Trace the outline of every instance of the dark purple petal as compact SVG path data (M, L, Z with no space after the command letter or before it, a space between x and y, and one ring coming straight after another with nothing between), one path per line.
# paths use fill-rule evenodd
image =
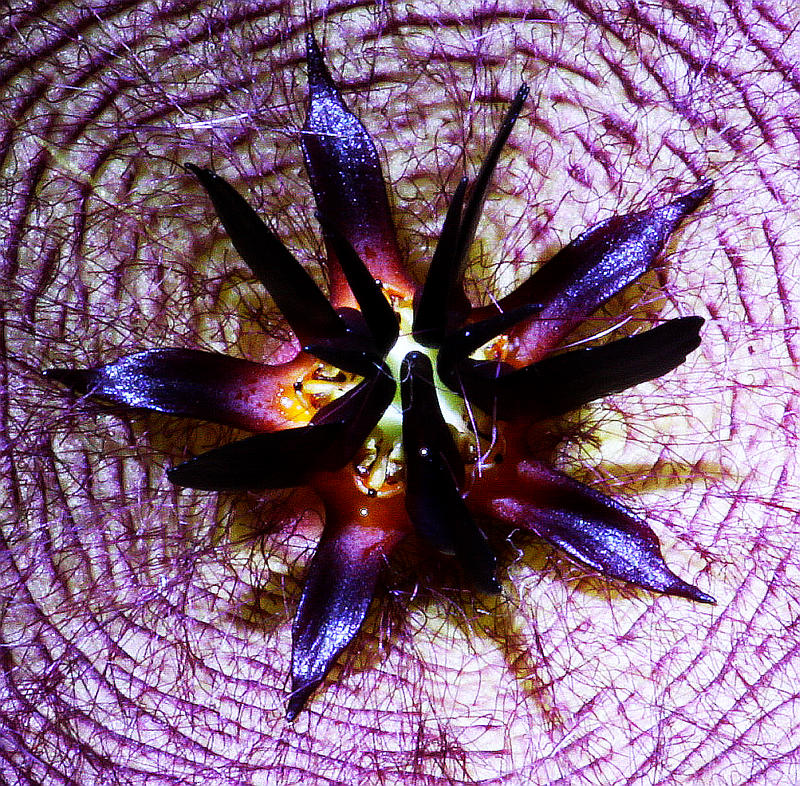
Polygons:
M314 38L311 34L306 36L309 88L308 114L300 140L318 210L333 227L348 240L375 278L385 283L406 288L409 281L402 267L383 176L376 149L363 125L347 108L330 75ZM339 302L344 283L334 265L331 271L331 286L335 302Z
M466 203L462 217L457 242L456 258L462 273L467 253L473 241L491 179L503 148L523 107L529 93L529 87L523 83L517 92L500 126L475 180L469 198Z
M321 221L326 240L332 247L347 280L349 286L358 303L378 354L383 358L395 343L399 334L399 321L392 307L384 295L379 283L372 275L348 240L331 224L321 217Z
M309 274L242 196L224 179L212 171L187 163L186 167L196 176L208 193L219 217L238 253L269 292L273 299L302 344L311 344L326 337L344 337L347 332L345 324Z
M461 216L468 178L462 178L452 196L419 300L415 305L414 313L413 334L416 341L424 346L435 347L440 346L449 330L470 310L470 304L461 285L461 263L458 257L459 231L461 224Z
M546 359L514 371L493 362L462 361L453 376L471 403L502 420L509 420L521 417L542 418L566 413L600 397L619 392L642 382L660 377L684 362L688 354L700 345L699 331L704 321L699 316L671 320L653 329L600 346L575 350Z
M637 279L650 269L672 233L686 216L695 210L711 190L712 181L706 181L693 191L662 207L622 216L612 217L592 227L558 252L515 291L499 302L504 312L530 302L544 304L541 313L514 331L515 339L520 347L518 357L522 360L537 360L612 296Z
M214 491L253 490L287 488L303 485L317 472L334 470L346 464L350 457L341 455L339 446L347 431L347 426L338 422L317 425L312 425L256 435L206 452L169 470L166 477L177 486Z
M624 580L646 589L687 598L700 602L715 603L713 598L675 575L664 562L657 537L649 526L617 502L567 476L536 462L526 460L517 467L518 477L513 492L505 496L497 495L491 501L489 509L492 515L513 525L529 529L557 547L573 560L611 578Z
M293 624L292 671L292 692L287 705L286 718L291 721L295 719L311 694L320 684L339 654L347 647L359 630L372 599L377 579L385 557L381 542L377 541L370 530L361 528L356 522L331 534L330 522L309 566L301 598Z
M478 588L488 592L498 592L500 588L495 577L496 560L483 533L473 521L459 490L464 474L463 463L448 426L442 416L434 386L432 368L427 356L413 351L402 361L401 386L403 409L403 446L406 464L406 483L405 504L410 518L419 534L444 553L454 554L467 575Z
M96 396L115 403L181 416L199 418L258 432L284 423L272 405L286 374L285 368L278 366L272 367L215 353L183 349L165 349L141 352L98 367L87 369L47 369L44 374L82 394Z

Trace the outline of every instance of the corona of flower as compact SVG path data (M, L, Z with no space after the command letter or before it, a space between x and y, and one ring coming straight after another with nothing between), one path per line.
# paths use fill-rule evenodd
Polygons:
M149 350L91 369L51 369L46 374L80 392L125 405L230 424L255 435L207 452L169 471L169 480L180 486L218 491L310 487L316 494L326 524L309 567L293 627L292 682L286 717L293 719L359 629L370 604L380 570L397 544L412 531L431 547L454 558L477 591L499 592L495 556L476 521L495 520L534 532L580 564L644 588L706 602L714 600L667 569L653 530L619 503L534 459L528 444L530 424L672 371L699 345L700 317L675 318L650 330L593 347L558 352L567 336L610 297L650 270L670 234L710 191L708 182L660 208L611 218L587 230L543 265L516 290L491 307L473 308L462 289L463 270L495 164L528 95L525 85L518 92L472 185L462 179L452 196L424 284L415 282L402 263L377 152L362 124L345 106L312 36L307 38L310 97L301 143L328 252L328 297L238 192L214 171L186 164L208 194L236 250L270 294L303 348L292 361L273 366L213 353L180 349Z

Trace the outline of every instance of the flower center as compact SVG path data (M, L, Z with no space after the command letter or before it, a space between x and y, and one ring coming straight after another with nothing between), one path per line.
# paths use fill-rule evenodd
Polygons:
M435 372L438 350L423 346L414 340L412 332L413 312L413 298L386 288L385 292L400 320L399 336L385 360L398 386L393 400L354 458L352 465L356 486L366 495L372 497L391 497L405 490L405 460L402 441L401 363L410 352L420 352L428 357L434 370L434 383L442 416L450 428L465 464L475 464L491 439L491 420L479 410L468 405L463 397L446 386ZM320 362L298 380L282 399L282 407L287 416L297 423L308 423L316 412L357 385L360 377ZM473 358L502 360L507 351L505 337L501 337L480 348Z

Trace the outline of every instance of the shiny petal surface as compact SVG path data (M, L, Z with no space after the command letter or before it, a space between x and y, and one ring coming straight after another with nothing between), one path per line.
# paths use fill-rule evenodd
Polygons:
M542 312L513 331L516 347L515 356L520 363L539 359L607 300L648 271L664 247L670 235L687 215L696 209L712 188L712 181L706 181L697 188L662 207L622 216L612 217L592 227L558 252L515 291L499 302L502 310L510 310L526 303L542 303Z
M578 349L543 360L519 370L503 373L497 364L467 360L460 363L456 372L458 384L470 401L480 408L502 420L521 418L544 418L566 413L596 399L662 376L684 362L688 354L700 345L699 331L704 321L699 317L686 317L672 320L650 330L597 347Z
M305 484L315 472L332 470L344 465L351 458L339 451L339 445L348 428L343 423L335 422L260 434L213 449L175 467L167 472L168 479L177 486L214 491L275 489L293 487Z
M348 240L375 278L404 292L413 292L413 284L403 266L398 248L383 176L377 151L364 126L347 108L330 75L314 38L309 34L306 39L308 64L309 98L307 118L301 134L301 143L310 180L319 212ZM335 263L335 253L329 259L332 299L336 306L353 304L341 271Z
M318 687L336 659L358 632L372 599L376 582L386 554L395 541L380 530L364 528L357 520L340 527L330 521L307 571L304 587L293 625L292 670L292 691L287 705L286 718L294 721L313 691Z
M276 304L303 345L311 344L332 337L341 338L347 334L346 325L308 273L244 198L225 179L213 172L187 163L186 167L195 175L206 190L224 227L238 253L272 296Z
M570 558L610 578L621 579L646 589L688 598L699 602L714 603L713 598L675 575L664 562L657 537L650 527L617 502L567 476L530 459L517 465L513 493L496 493L488 504L482 506L485 512L511 525L529 529L558 548Z
M463 463L449 429L442 416L433 384L433 372L428 358L420 353L409 353L402 363L401 384L403 411L403 444L406 460L406 509L418 533L444 553L454 554L467 575L476 587L488 592L498 592L500 588L495 577L496 560L484 535L474 522L460 493L464 472Z
M302 362L276 366L268 366L216 353L183 349L166 349L141 352L98 367L87 369L47 369L44 374L82 394L88 394L115 403L179 416L194 417L253 431L261 431L283 426L285 422L274 405L283 384L297 373Z

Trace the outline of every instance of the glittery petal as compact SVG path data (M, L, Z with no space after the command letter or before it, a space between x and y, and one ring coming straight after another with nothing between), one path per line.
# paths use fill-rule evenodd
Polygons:
M302 361L279 366L268 366L215 353L183 349L164 349L141 352L98 367L87 369L47 369L44 376L60 382L80 393L95 396L114 403L181 416L199 418L248 430L259 431L284 426L285 421L274 406L283 384L297 374Z
M699 330L704 321L699 317L686 317L671 320L653 329L597 347L578 349L548 358L521 369L497 376L498 364L466 360L460 363L456 375L460 386L471 403L502 420L509 420L522 417L541 418L563 414L594 400L662 376L684 362L688 354L700 345Z
M348 240L375 278L404 292L413 291L413 285L401 260L378 154L364 126L347 108L330 75L314 38L310 33L306 38L309 87L309 101L307 118L301 134L301 143L312 188L319 212ZM332 300L337 305L351 304L351 297L341 271L335 263L335 254L331 252L329 260Z
M308 273L241 195L225 179L213 172L187 163L186 167L196 176L208 193L219 217L238 253L269 292L302 344L310 344L327 337L343 337L347 334L346 325Z
M700 602L713 603L713 598L675 575L666 565L656 536L650 527L617 502L567 476L531 460L518 463L513 481L513 494L494 493L488 505L479 506L483 512L518 527L527 528L557 547L573 560L594 570L609 578L625 580L646 589L687 598Z
M363 527L358 520L342 526L335 525L329 518L322 538L307 571L304 587L293 625L292 669L292 692L287 705L286 718L294 721L313 691L318 687L338 656L350 643L360 628L372 599L377 579L386 555L396 540L391 536L387 538L382 530Z
M516 358L519 363L537 360L588 317L603 303L649 270L664 247L670 235L687 215L694 211L711 190L712 182L706 181L693 191L662 207L608 219L592 227L562 249L515 291L499 302L503 310L513 309L525 303L543 303L542 312L511 332L517 343Z
M463 463L449 429L442 416L433 384L433 372L428 357L413 351L402 361L401 386L403 410L403 447L406 459L406 508L417 532L444 553L454 554L464 570L477 587L487 592L499 592L499 586L495 577L496 560L482 532L473 521L459 491L464 472Z

